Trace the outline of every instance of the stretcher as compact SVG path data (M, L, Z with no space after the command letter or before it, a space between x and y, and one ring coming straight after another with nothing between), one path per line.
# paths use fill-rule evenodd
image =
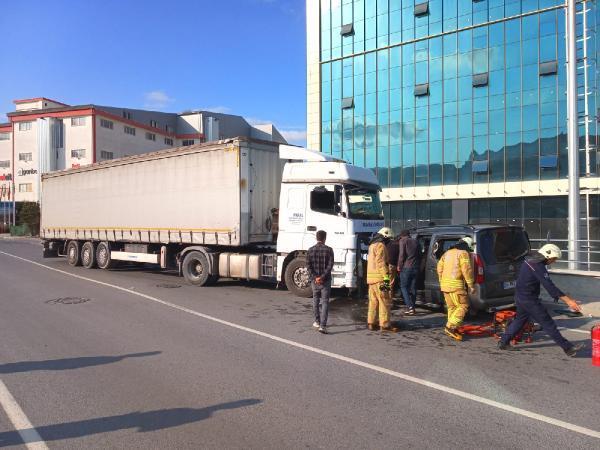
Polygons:
M459 328L459 332L465 335L472 336L490 336L499 339L516 315L516 311L512 310L502 310L494 312L493 321L478 325L464 325ZM535 326L533 322L527 322L524 326L515 336L511 343L514 345L520 342L530 343L533 339L533 335L536 330Z

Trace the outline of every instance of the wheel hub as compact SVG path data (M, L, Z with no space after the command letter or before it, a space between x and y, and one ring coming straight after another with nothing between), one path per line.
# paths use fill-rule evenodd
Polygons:
M294 271L293 276L293 280L295 284L298 288L303 289L307 287L310 283L310 278L308 269L305 267L300 267Z

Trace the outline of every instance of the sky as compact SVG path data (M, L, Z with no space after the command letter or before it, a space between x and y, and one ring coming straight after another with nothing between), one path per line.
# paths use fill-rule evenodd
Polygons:
M0 9L0 33L2 46L6 51L0 61L0 122L7 122L5 114L14 110L13 99L46 97L72 105L89 104L175 112L198 109L242 115L251 123L274 123L290 142L304 146L306 139L306 52L304 0L101 0L3 0Z

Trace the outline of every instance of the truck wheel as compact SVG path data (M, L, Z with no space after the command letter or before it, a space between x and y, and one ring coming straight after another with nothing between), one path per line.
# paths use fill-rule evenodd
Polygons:
M284 278L285 284L290 292L299 297L308 298L312 296L312 290L310 276L305 259L301 258L296 258L290 262L286 268Z
M69 265L74 266L81 266L80 246L78 241L69 241L67 248L67 260Z
M205 286L211 283L215 279L210 274L208 261L205 255L199 251L190 251L184 258L182 265L182 272L186 281L191 284L197 286Z
M95 247L93 242L89 241L84 243L81 249L81 262L83 266L88 269L96 268L96 262Z
M98 268L105 269L111 269L114 265L114 261L111 260L111 253L109 244L105 242L101 242L97 245L95 255L96 253L96 261Z

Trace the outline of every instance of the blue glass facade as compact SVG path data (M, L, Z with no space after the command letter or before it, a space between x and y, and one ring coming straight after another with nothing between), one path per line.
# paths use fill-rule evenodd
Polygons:
M564 5L556 0L351 0L321 0L320 34L321 108L321 151L375 171L383 188L402 188L502 182L564 179L567 174L567 134L565 15ZM581 163L582 173L598 174L597 141L598 81L596 77L596 32L597 10L594 3L586 2L587 68L578 71ZM582 56L583 48L579 42L578 55ZM583 29L580 13L577 24Z

